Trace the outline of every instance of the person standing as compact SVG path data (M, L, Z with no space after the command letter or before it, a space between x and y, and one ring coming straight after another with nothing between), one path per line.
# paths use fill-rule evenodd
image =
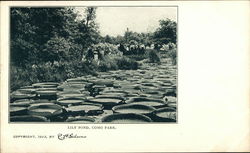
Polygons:
M92 48L89 48L86 55L86 60L90 63L94 58L94 52Z

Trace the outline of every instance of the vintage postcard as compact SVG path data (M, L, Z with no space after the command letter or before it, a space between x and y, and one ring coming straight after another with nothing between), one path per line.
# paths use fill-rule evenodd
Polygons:
M1 3L1 152L132 152L143 152L230 151L250 151L249 102L249 56L249 49L250 5L249 1L211 1L81 1L6 1Z

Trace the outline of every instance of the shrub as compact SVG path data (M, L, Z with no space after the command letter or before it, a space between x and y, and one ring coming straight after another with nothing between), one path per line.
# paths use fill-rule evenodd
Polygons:
M140 61L148 58L147 54L145 53L146 54L138 55L127 55L127 57L137 61Z
M106 56L103 58L104 59L100 61L99 66L98 65L99 70L104 72L110 70L116 70L118 69L117 64L117 62L115 58L111 56Z
M46 62L47 61L53 62L56 61L68 61L77 60L77 61L81 60L82 52L82 46L78 44L72 42L68 39L63 38L65 37L60 37L56 36L54 37L53 37L44 45L43 49L40 53L42 58L42 61Z
M158 54L156 50L149 49L151 50L147 50L147 55L150 63L160 63L160 57L159 52Z
M172 63L172 64L176 65L177 63L177 49L175 48L172 49L167 52L167 57L169 57L171 59Z
M17 89L23 86L25 86L29 85L34 82L37 82L38 81L34 74L35 73L33 73L29 70L25 68L15 66L11 66L10 69L10 90L12 91Z
M132 70L138 69L138 63L133 59L131 59L127 57L122 56L124 57L121 57L117 58L117 64L119 69L127 70L134 69Z
M120 69L124 70L137 69L138 67L138 63L134 60L124 56L120 56L108 55L110 56L105 56L103 60L100 61L98 68L101 71L105 71L103 72L110 70L115 70Z
M116 55L121 55L121 53L118 49L118 47L112 44L108 43L99 43L97 44L96 44L93 46L94 50L100 50L98 51L103 52L104 55L111 55L109 54Z
M17 89L23 86L31 85L32 83L43 82L49 82L47 81L56 82L60 82L64 81L69 78L82 76L85 75L90 74L94 75L96 74L95 72L97 68L94 65L82 62L71 61L69 62L58 62L50 63L52 62L40 63L39 65L35 65L35 64L31 66L27 65L24 67L17 67L12 65L10 71L10 79L11 89L12 91Z

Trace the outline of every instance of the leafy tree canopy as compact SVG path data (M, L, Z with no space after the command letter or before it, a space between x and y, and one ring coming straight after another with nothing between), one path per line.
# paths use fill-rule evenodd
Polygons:
M153 34L153 38L155 43L162 44L166 44L170 42L175 43L176 43L176 37L177 37L176 35L177 23L169 19L164 19L166 20L162 20L158 21L160 22L160 27L158 28L157 29Z

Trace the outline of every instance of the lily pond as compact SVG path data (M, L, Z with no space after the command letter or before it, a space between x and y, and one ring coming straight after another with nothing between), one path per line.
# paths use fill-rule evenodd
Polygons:
M154 122L173 123L177 122L177 66L172 64L168 59L163 59L160 65L151 63L144 63L136 70L122 70L103 72L98 72L97 76L88 75L76 78L72 78L68 79L64 82L59 83L55 82L44 82L32 84L31 86L24 86L10 94L10 102L9 106L10 118L10 122L56 122L79 123L150 123Z

